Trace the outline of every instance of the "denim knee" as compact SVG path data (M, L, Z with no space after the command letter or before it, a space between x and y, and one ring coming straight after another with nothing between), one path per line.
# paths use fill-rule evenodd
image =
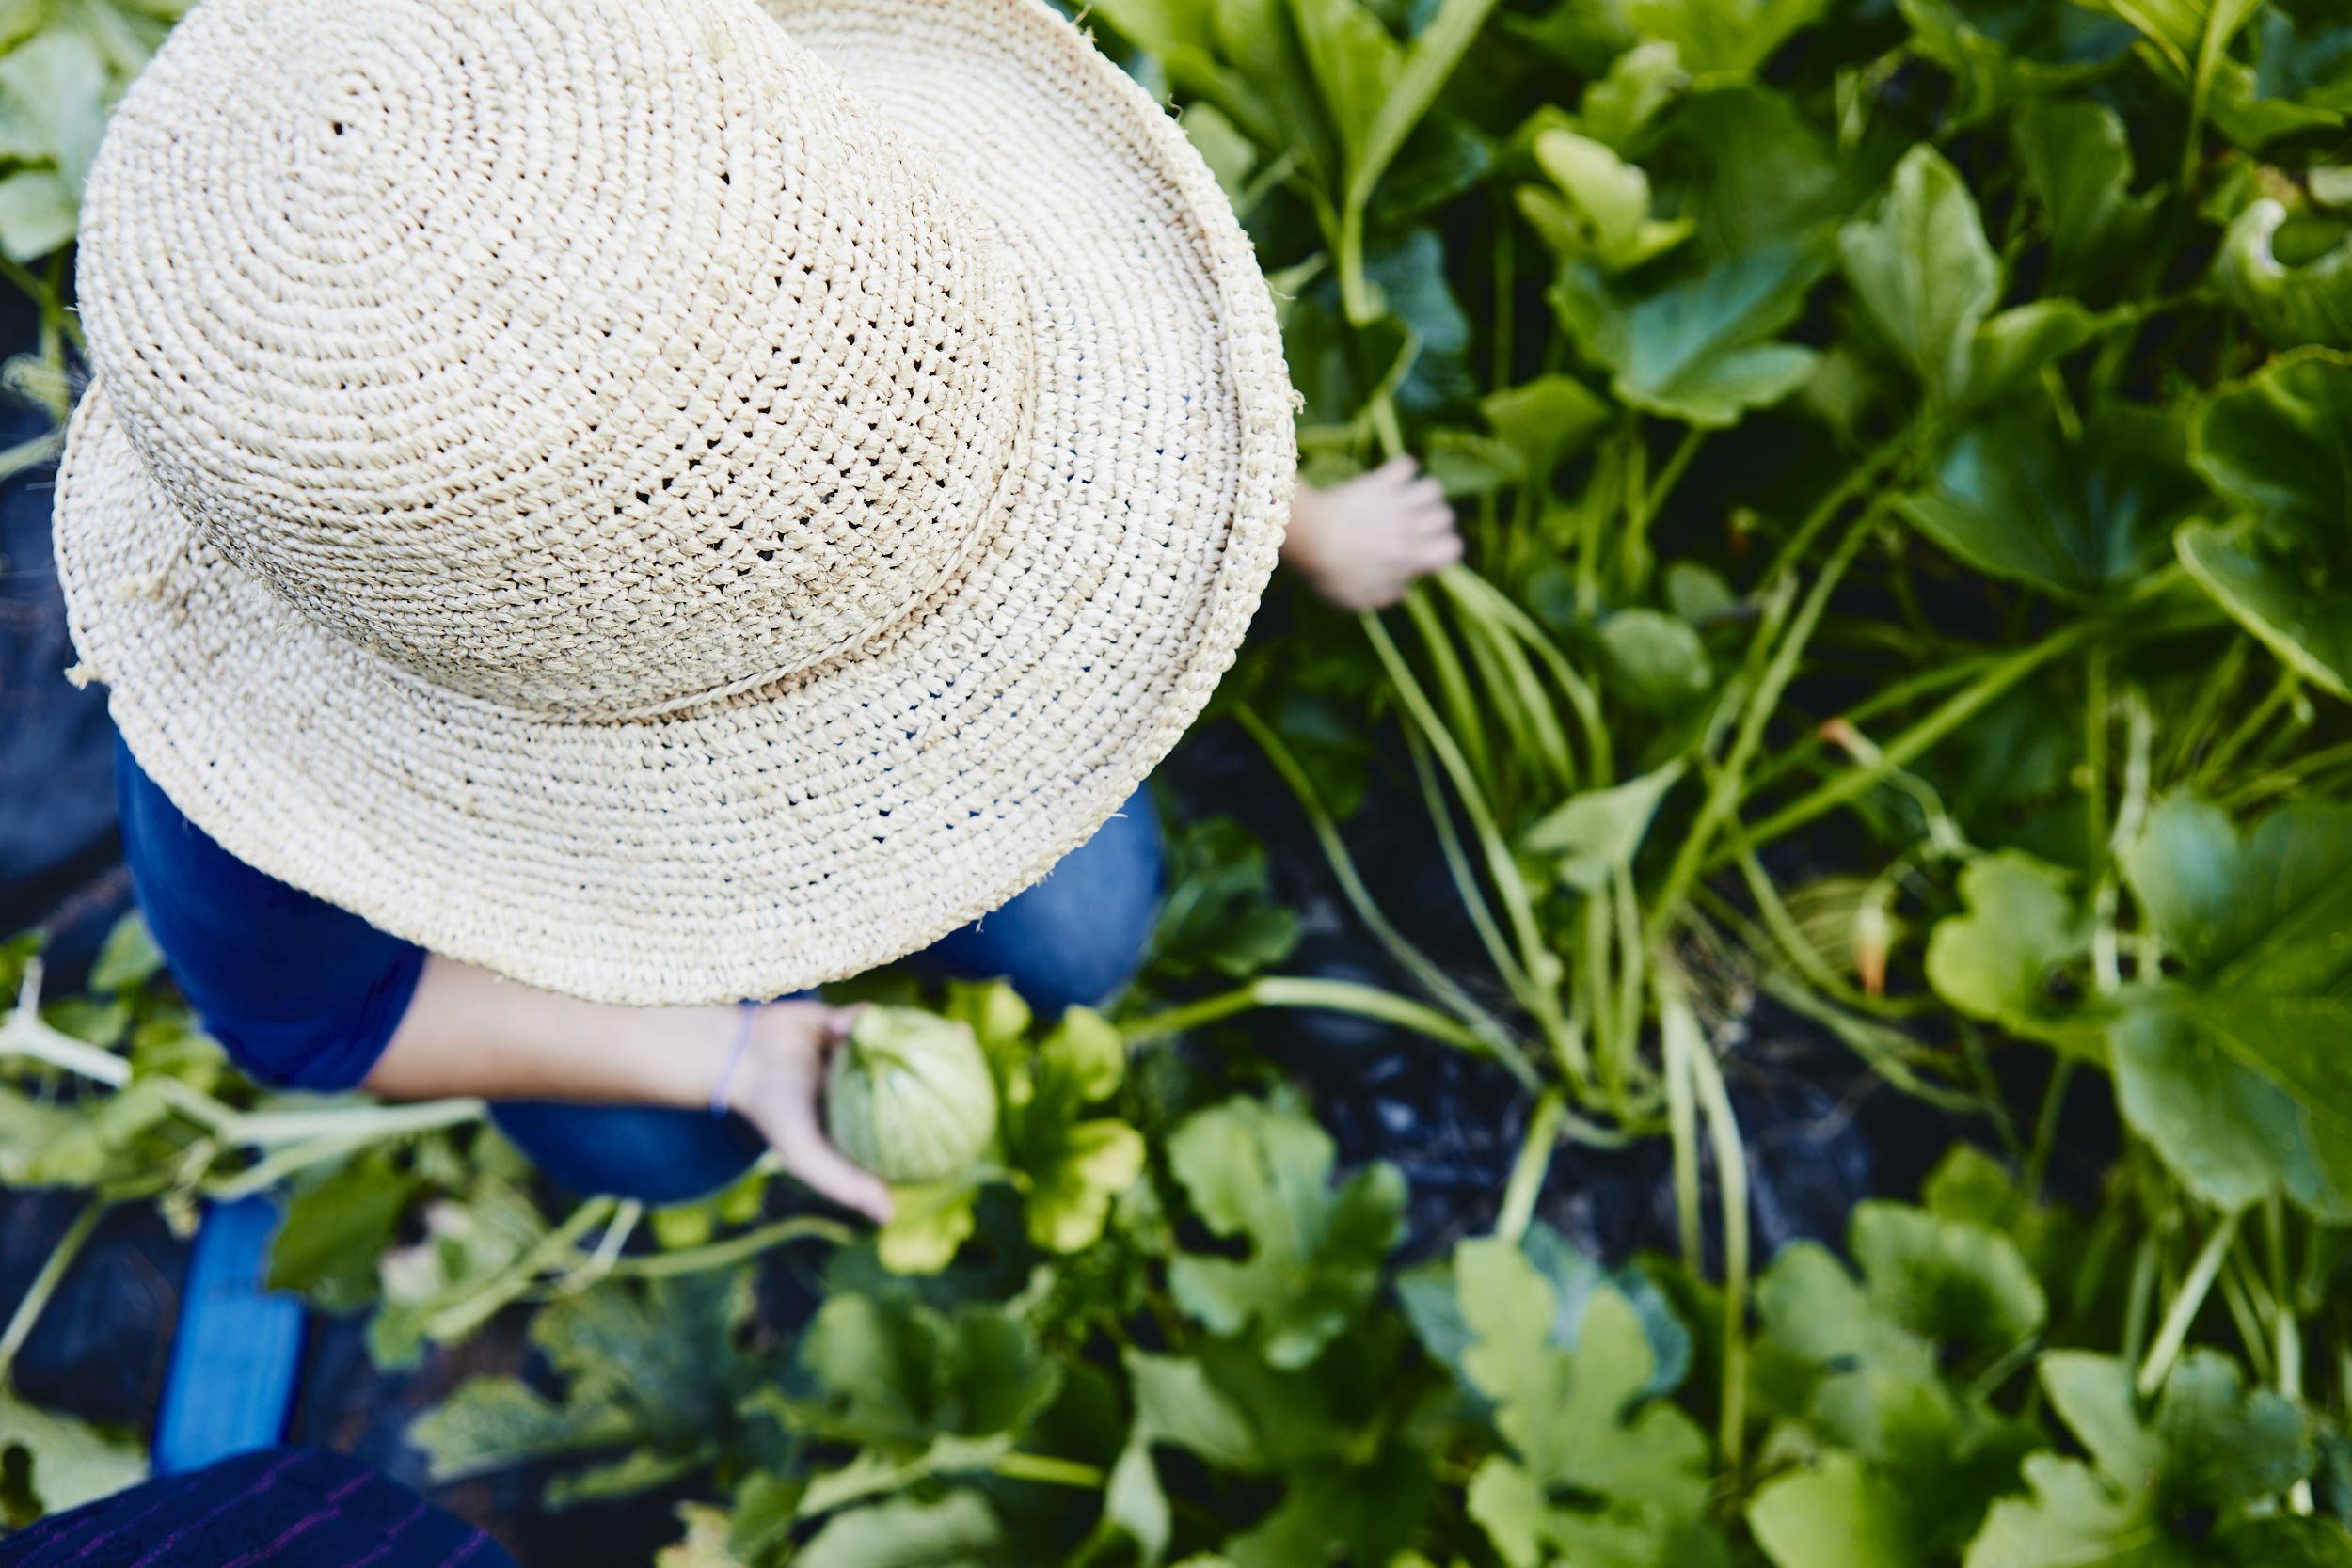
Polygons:
M1057 864L1044 879L981 919L951 934L917 958L918 966L968 978L1006 978L1041 1013L1051 1017L1070 1006L1101 1006L1123 989L1140 965L1156 922L1164 878L1164 851L1157 820L1148 791L1140 788L1093 837Z
M730 1185L751 1168L767 1147L757 1132L741 1117L714 1117L706 1111L664 1107L507 1101L491 1106L491 1117L501 1132L556 1183L578 1194L611 1195L658 1206L701 1197Z

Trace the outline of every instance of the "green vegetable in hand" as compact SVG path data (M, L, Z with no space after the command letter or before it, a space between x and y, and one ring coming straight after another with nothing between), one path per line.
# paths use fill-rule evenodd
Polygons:
M827 1069L826 1110L830 1133L840 1149L852 1162L895 1184L937 1181L967 1172L985 1156L996 1131L998 1101L986 1058L969 1028L917 1009L875 1005L863 1012Z

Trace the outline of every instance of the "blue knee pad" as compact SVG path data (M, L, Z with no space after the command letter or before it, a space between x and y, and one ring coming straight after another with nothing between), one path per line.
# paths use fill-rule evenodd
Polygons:
M1164 876L1164 853L1157 820L1148 791L1139 788L1093 837L1057 864L1045 879L979 920L950 934L913 960L921 968L963 978L1006 978L1043 1016L1051 1018L1069 1006L1101 1006L1123 989L1140 966L1157 918Z
M501 1132L556 1183L576 1193L610 1195L658 1206L701 1197L730 1185L751 1168L767 1147L757 1132L740 1116L715 1117L705 1110L628 1105L599 1105L539 1101L503 1101L491 1106L491 1117Z

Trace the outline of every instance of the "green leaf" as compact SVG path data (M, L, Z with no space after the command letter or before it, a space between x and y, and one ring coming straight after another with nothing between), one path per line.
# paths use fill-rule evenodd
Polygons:
M649 1485L707 1465L738 1426L738 1399L774 1381L772 1356L747 1347L745 1330L753 1312L751 1275L747 1273L689 1275L644 1287L608 1287L561 1298L541 1310L531 1324L531 1338L567 1383L560 1403L510 1378L471 1379L410 1429L437 1479L451 1479L581 1449L630 1444L641 1449L573 1484L608 1489L631 1480Z
M1612 60L1605 75L1585 87L1576 119L1585 134L1621 153L1629 152L1667 104L1691 86L1690 77L1673 43L1652 40L1622 52Z
M2337 1041L2352 964L2340 941L2352 917L2352 808L2301 801L2274 811L2243 836L2218 807L2177 795L2160 801L2122 860L2122 870L2150 927L2182 966L2175 982L2144 993L2112 1037L2119 1102L2126 1117L2178 1173L2211 1202L2235 1208L2277 1187L2317 1214L2337 1216L2352 1199L2352 1160L2343 1152L2352 1126L2352 1077L2341 1066Z
M1522 844L1530 853L1559 857L1559 875L1565 883L1586 895L1599 892L1613 872L1629 869L1661 802L1684 771L1678 761L1613 787L1577 794L1541 817L1527 832Z
M2209 46L2217 55L2258 9L2262 0L2081 0L2091 8L2107 12L2137 28L2178 71L2187 75Z
M1394 90L1404 71L1405 52L1375 14L1358 0L1290 0L1290 8L1305 57L1349 169L1362 166L1381 107Z
M1969 349L1967 379L1954 396L1956 405L1965 408L1991 406L2030 386L2046 368L2089 341L2097 327L2094 319L2073 300L2034 301L1996 314L1979 326Z
M1924 966L1931 987L1945 1001L1970 1016L1994 1022L2014 1034L2077 1051L2093 1050L2096 1028L2054 994L2053 981L2087 951L2091 927L2066 874L2019 851L2007 850L1971 860L1958 880L1964 912L1938 920L1931 935Z
M92 990L120 992L142 985L161 971L164 961L142 915L135 911L123 916L113 927L87 977Z
M911 1275L937 1274L948 1265L974 1230L979 1188L970 1180L958 1180L894 1187L892 1218L877 1231L876 1243L882 1264L893 1273Z
M2078 439L2069 439L2041 407L2009 412L1962 433L1947 451L1931 488L1899 502L1904 515L1946 550L1979 570L2067 598L2090 600L2130 587L2169 556L2173 529L2200 497L2197 482L2181 458L2183 440L2177 423L2163 412L2111 405Z
M143 1446L133 1436L29 1403L0 1383L0 1523L13 1528L28 1525L45 1514L64 1512L114 1494L146 1480L147 1460Z
M1674 1518L1693 1518L1703 1507L1706 1490L1706 1442L1691 1419L1670 1404L1645 1399L1655 1367L1648 1340L1635 1309L1612 1288L1597 1290L1587 1305L1575 1351L1564 1351L1551 1340L1560 1300L1518 1246L1498 1237L1462 1243L1454 1259L1461 1310L1473 1337L1461 1360L1466 1376L1497 1406L1496 1423L1531 1476L1549 1495L1565 1491L1600 1501L1604 1511L1628 1507Z
M1168 886L1153 936L1150 965L1152 973L1182 979L1206 973L1239 980L1287 958L1297 940L1296 915L1269 901L1270 881L1264 847L1233 818L1219 816L1186 822L1172 835L1168 847Z
M107 64L94 40L78 28L51 26L0 57L0 158L55 166L68 190L78 189L96 152L105 124L109 86Z
M900 1498L836 1515L790 1559L794 1568L989 1568L1002 1543L1002 1531L994 1513L979 1493L957 1490L931 1503Z
M2046 365L2087 341L2094 324L2072 300L2039 301L1994 315L2001 292L2000 264L1984 234L1977 203L1958 172L1931 146L1922 143L1904 155L1875 217L1844 226L1838 246L1847 277L1880 332L1919 379L1933 405L1947 410L1991 403L2033 378Z
M1330 1140L1311 1119L1250 1099L1234 1099L1188 1117L1168 1140L1169 1164L1205 1225L1217 1236L1249 1241L1250 1255L1241 1259L1183 1254L1169 1267L1169 1288L1183 1309L1219 1336L1250 1335L1271 1365L1297 1369L1311 1360L1366 1307L1378 1284L1380 1264L1402 1233L1403 1180L1390 1164L1373 1164L1333 1190L1329 1183L1334 1150Z
M1956 0L1898 0L1898 8L1913 29L1913 49L1948 72L1956 83L1955 123L1971 123L2091 77L2132 45L2132 29L2071 5L1990 5Z
M1122 1120L1097 1118L1071 1124L1051 1164L1029 1170L1024 1202L1029 1238L1045 1251L1071 1254L1092 1244L1101 1237L1113 1200L1136 1182L1145 1164L1145 1147L1141 1134Z
M1808 1242L1785 1248L1759 1283L1756 1305L1777 1344L1802 1360L1828 1367L1875 1369L1911 1378L1929 1378L1950 1367L1991 1364L2039 1330L2047 1316L2042 1289L2012 1242L1997 1231L1895 1203L1871 1201L1854 1208L1848 1241L1861 1276L1858 1283L1827 1250Z
M296 1189L272 1243L266 1288L303 1291L329 1309L349 1309L366 1304L376 1293L376 1258L392 1243L398 1224L425 1184L423 1178L396 1166L379 1150L341 1164L320 1180Z
M1627 22L1643 37L1673 44L1682 64L1696 76L1746 75L1758 70L1796 31L1813 22L1826 8L1827 0L1624 0Z
M511 1376L469 1378L410 1426L407 1436L427 1455L429 1476L438 1483L629 1440L636 1431L627 1412L612 1405L560 1404Z
M897 1445L904 1452L919 1451L939 1433L970 1437L1020 1432L1050 1403L1059 1386L1059 1367L1043 1356L1031 1331L1015 1315L987 1303L971 1303L947 1315L910 1300L837 1293L828 1298L801 1339L800 1358L826 1393L827 1433L865 1443Z
M1635 706L1651 713L1671 714L1686 709L1705 697L1714 685L1713 665L1695 628L1675 615L1637 605L1613 613L1599 627L1599 641L1607 661L1611 686Z
M2027 104L2016 119L2012 135L2026 179L2040 203L2051 243L2052 287L2075 290L2106 276L2134 257L2150 233L2163 200L2162 189L2132 194L2135 165L2122 119L2106 105L2087 101L2043 101Z
M2314 258L2291 267L2280 259L2275 246L2280 231L2290 221L2286 207L2265 197L2249 204L2230 225L2215 267L2215 277L2232 302L2246 312L2265 337L2280 349L2312 343L2338 349L2352 348L2352 242L2340 242Z
M1826 229L1848 214L1867 191L1857 188L1863 166L1840 164L1822 136L1788 96L1756 84L1734 84L1693 94L1673 117L1664 133L1684 154L1701 242L1713 256L1737 256L1778 245L1795 245L1807 254L1818 252Z
M2191 1192L2220 1209L2240 1209L2278 1190L2331 1224L2352 1219L2352 1163L2344 1159L2341 1134L2314 1121L2291 1094L2239 1059L2184 1009L2156 1002L2136 1008L2119 1020L2108 1039L2119 1111Z
M78 222L78 200L74 189L62 176L45 170L24 169L0 179L0 252L15 262L30 262L56 252L72 240Z
M1520 209L1555 254L1565 261L1590 257L1604 272L1616 273L1636 268L1682 242L1692 230L1690 219L1662 220L1652 217L1651 182L1642 169L1622 160L1608 145L1560 126L1541 132L1534 143L1534 157L1552 187L1522 186L1518 194Z
M1148 1565L1164 1557L1172 1530L1171 1511L1151 1452L1155 1445L1166 1444L1184 1449L1216 1468L1241 1474L1257 1474L1265 1465L1256 1427L1247 1413L1211 1381L1198 1361L1127 1349L1122 1356L1134 1401L1134 1417L1128 1440L1111 1471L1104 1497L1104 1516L1135 1539Z
M1925 1568L1916 1532L1902 1493L1871 1475L1851 1453L1830 1453L1815 1469L1788 1473L1761 1487L1747 1507L1747 1518L1758 1544L1777 1568Z
M1611 406L1581 382L1565 375L1548 373L1493 393L1480 401L1480 410L1497 437L1518 455L1523 475L1540 482L1549 480L1561 463L1586 445L1611 420Z
M1553 1291L1557 1306L1549 1341L1564 1352L1577 1349L1587 1309L1599 1291L1613 1291L1631 1305L1642 1323L1655 1364L1645 1394L1661 1397L1673 1393L1688 1374L1693 1358L1692 1337L1655 1282L1634 1266L1607 1269L1577 1250L1549 1227L1539 1221L1530 1225L1521 1243L1529 1260ZM1394 1284L1399 1303L1426 1352L1469 1382L1463 1360L1474 1338L1457 1291L1456 1271L1450 1260L1433 1260L1399 1275Z
M1796 320L1821 264L1814 252L1799 245L1776 245L1740 255L1634 302L1620 298L1595 270L1576 263L1564 268L1549 295L1557 316L1586 355L1612 372L1612 392L1623 403L1704 428L1725 428L1737 423L1748 409L1779 402L1805 380L1816 362L1812 350L1768 340Z
M2092 1464L2040 1454L2026 1462L2032 1496L1997 1503L1967 1554L1968 1568L2062 1568L2097 1563L2163 1565L2352 1562L2352 1540L2331 1522L2276 1518L2275 1499L2311 1471L2313 1460L2303 1416L2292 1402L2267 1390L2246 1391L2236 1366L2214 1352L2199 1350L2186 1354L2169 1375L2152 1417L2139 1411L2128 1366L2115 1358L2080 1352L2053 1352L2041 1358L2040 1376L2052 1403L2090 1453Z
M1977 204L1958 172L1932 147L1921 144L1904 155L1875 217L1847 225L1839 234L1839 249L1848 278L1880 330L1935 399L1946 405L1957 403L1967 388L1978 328L1991 313L2000 295L2000 266L1983 232Z

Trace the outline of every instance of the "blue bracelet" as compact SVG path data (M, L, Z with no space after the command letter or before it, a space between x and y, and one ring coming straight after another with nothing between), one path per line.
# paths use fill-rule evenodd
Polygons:
M715 1118L723 1118L731 1114L729 1096L731 1086L751 1042L754 1024L761 1009L761 1004L746 1001L739 1004L739 1026L728 1054L710 1095L709 1113Z

